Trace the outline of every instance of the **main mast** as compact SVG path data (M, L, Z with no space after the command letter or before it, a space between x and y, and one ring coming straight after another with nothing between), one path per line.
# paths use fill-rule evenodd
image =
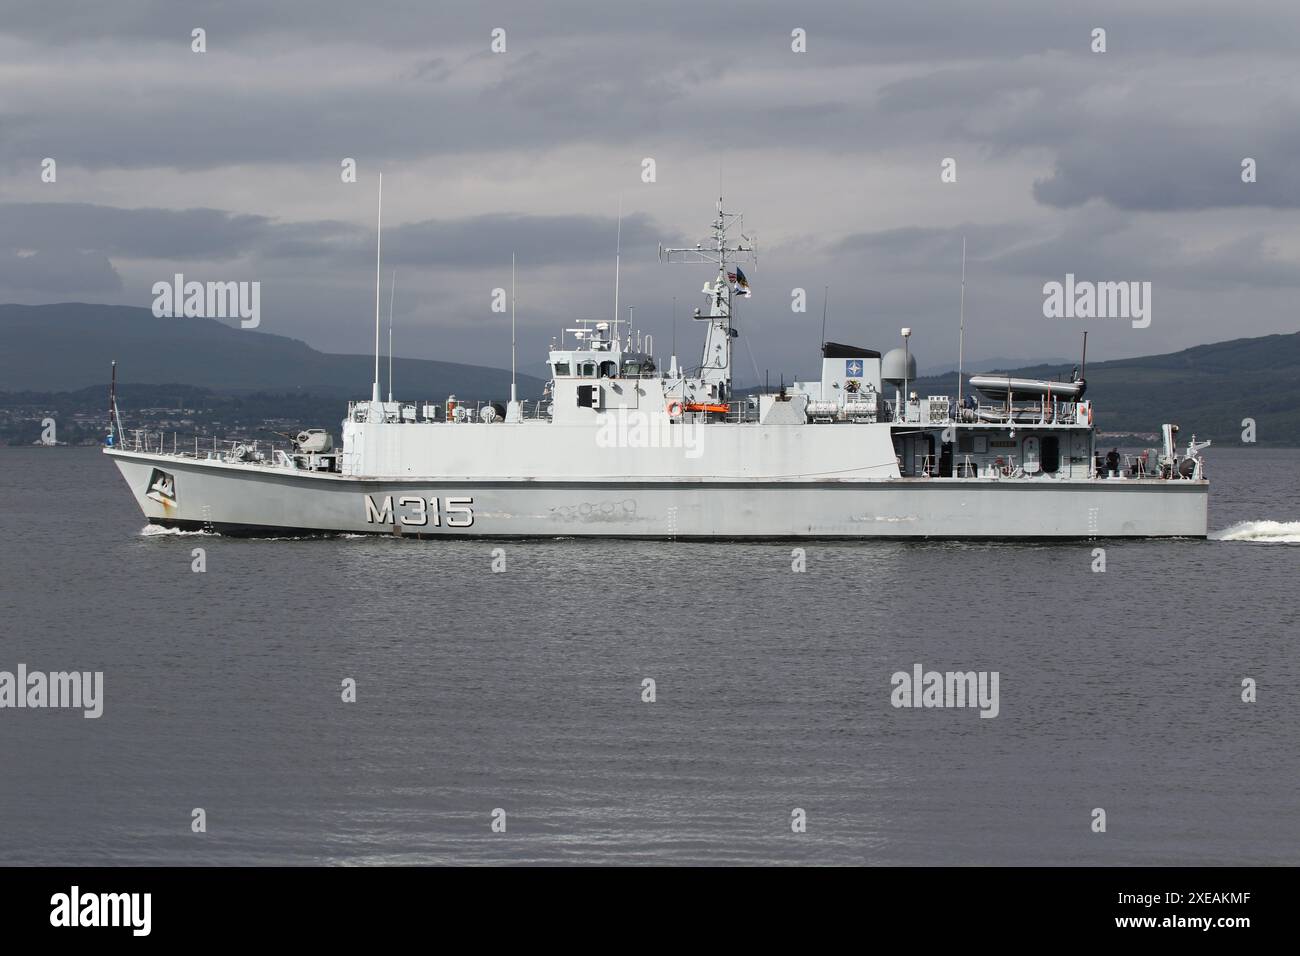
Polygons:
M718 271L714 282L705 284L702 293L708 297L708 314L695 310L695 318L709 323L699 370L699 379L712 390L717 400L725 400L730 395L732 375L732 340L739 335L732 306L733 287L728 265L742 261L756 261L756 243L743 232L743 215L724 212L723 199L719 195L709 247L700 242L693 248L659 248L660 259L671 262L708 263L717 265ZM728 230L734 226L741 239L734 246L728 243Z
M379 191L377 221L375 319L374 366L374 375L372 387L371 412L372 418L378 410L381 397L380 392L379 366L380 356L380 298L381 276L382 210L382 172L379 176ZM382 420L382 416L377 420Z

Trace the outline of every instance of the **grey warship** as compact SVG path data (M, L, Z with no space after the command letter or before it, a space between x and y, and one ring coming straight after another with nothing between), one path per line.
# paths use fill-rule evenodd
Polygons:
M1120 462L1100 456L1096 418L1082 375L1060 382L975 374L954 396L915 393L916 362L903 329L903 347L886 352L823 341L820 379L749 393L733 390L732 351L740 326L735 307L750 291L740 264L754 257L739 216L725 212L719 198L709 239L689 249L660 249L660 259L716 265L716 276L704 284L705 307L694 311L705 335L700 361L687 367L656 357L652 338L618 319L578 320L550 344L546 393L538 400L477 403L380 400L377 306L375 373L371 398L349 403L338 444L326 429L304 428L286 449L253 442L188 450L157 435L125 432L113 402L106 448L149 523L170 528L278 536L342 533L384 534L423 539L472 536L763 539L842 538L1037 539L1206 536L1208 487L1201 451L1210 443L1191 440L1180 452L1175 424L1162 425L1162 447Z

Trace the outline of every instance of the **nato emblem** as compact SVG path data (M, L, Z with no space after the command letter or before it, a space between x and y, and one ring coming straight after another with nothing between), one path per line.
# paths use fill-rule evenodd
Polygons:
M859 359L846 360L846 376L851 377L859 377L863 375L863 362Z

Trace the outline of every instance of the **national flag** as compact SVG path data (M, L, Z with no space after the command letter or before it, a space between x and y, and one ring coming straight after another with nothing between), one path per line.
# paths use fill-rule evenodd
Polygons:
M737 266L736 272L728 272L728 278L732 285L732 293L745 297L749 297L751 293L747 279L742 270Z

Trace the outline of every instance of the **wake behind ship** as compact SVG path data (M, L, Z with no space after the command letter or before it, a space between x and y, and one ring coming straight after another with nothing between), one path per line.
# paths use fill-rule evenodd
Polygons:
M466 405L451 396L439 403L380 400L378 364L371 399L349 403L338 448L327 431L307 428L285 450L240 444L227 449L165 450L161 435L125 437L115 403L105 453L113 458L149 522L167 527L240 534L380 533L413 537L838 538L990 538L1205 537L1209 488L1200 451L1210 443L1191 441L1180 455L1175 424L1162 425L1163 447L1124 461L1099 453L1094 409L1081 374L1063 382L972 375L969 394L920 396L909 390L917 369L903 329L904 347L887 352L824 341L820 379L751 395L732 391L732 348L740 329L734 306L750 290L738 262L752 257L752 242L727 238L741 224L719 202L710 240L688 249L661 249L661 258L717 265L716 277L703 288L708 310L695 310L705 332L700 363L683 369L674 356L661 368L651 338L613 321L580 320L554 340L548 356L549 383L541 400Z

